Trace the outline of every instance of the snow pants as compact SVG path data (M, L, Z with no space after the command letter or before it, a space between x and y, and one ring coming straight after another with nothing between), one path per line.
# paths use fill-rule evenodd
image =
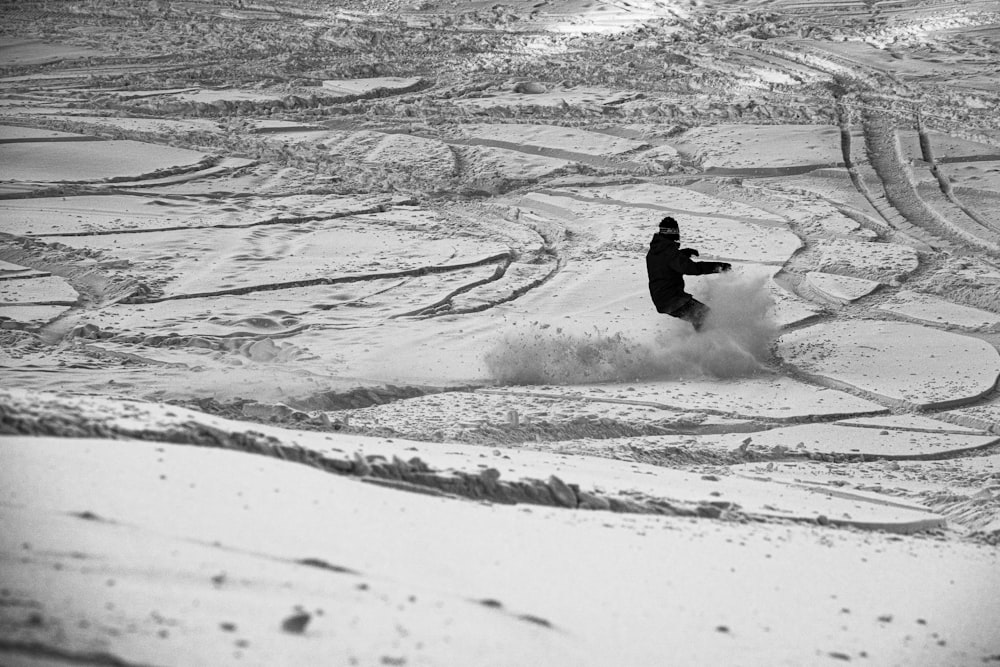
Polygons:
M704 323L705 319L710 311L709 307L697 300L689 296L687 301L679 307L667 314L672 316L690 322L696 331L700 331Z

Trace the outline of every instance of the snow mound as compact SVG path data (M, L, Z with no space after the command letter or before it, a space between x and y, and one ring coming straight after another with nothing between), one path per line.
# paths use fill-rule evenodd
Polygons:
M536 324L507 331L485 355L485 363L493 379L503 385L565 384L700 377L729 378L751 376L760 372L778 328L771 315L773 302L761 276L750 277L735 273L720 276L707 286L704 299L712 308L703 331L698 333L685 323L664 316L664 326L651 341L637 341L620 332L595 331L578 335Z

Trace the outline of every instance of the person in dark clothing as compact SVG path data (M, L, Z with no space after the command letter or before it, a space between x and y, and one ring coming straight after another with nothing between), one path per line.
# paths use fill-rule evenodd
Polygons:
M679 247L679 225L675 219L668 216L661 220L658 231L651 241L646 257L646 262L650 294L658 312L689 321L696 331L700 331L710 308L684 291L684 275L699 275L723 272L731 270L731 264L724 262L695 262L690 258L699 254L697 250Z

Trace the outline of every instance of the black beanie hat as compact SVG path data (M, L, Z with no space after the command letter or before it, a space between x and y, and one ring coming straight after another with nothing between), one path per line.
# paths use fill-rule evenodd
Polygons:
M677 222L674 218L667 216L662 219L659 224L659 233L667 235L679 237L679 226Z

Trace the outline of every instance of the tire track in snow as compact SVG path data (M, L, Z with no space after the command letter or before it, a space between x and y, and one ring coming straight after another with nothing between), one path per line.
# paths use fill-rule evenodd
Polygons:
M901 235L907 243L919 250L936 251L943 247L952 248L951 244L933 237L925 230L915 226L900 212L894 207L886 194L881 181L877 182L878 191L874 191L866 180L862 168L867 166L867 158L864 152L857 148L852 136L852 122L853 108L838 103L838 119L841 129L841 145L849 176L854 186L869 202L884 219L888 227Z
M940 169L940 164L944 160L937 160L934 154L932 141L919 115L917 121L917 129L922 156L929 165L930 170L937 180L940 190L949 201L956 206L973 221L995 234L1000 234L1000 226L995 225L979 216L975 211L967 206L958 198L947 174ZM986 156L976 156L985 161L1000 159L1000 155L990 155ZM953 162L966 162L971 160L959 157L949 159Z
M950 219L928 204L920 195L904 162L895 125L887 115L863 107L861 115L868 158L884 187L887 200L912 224L941 237L954 239L966 246L971 246L995 256L1000 256L1000 237L989 233L962 213L963 220Z

